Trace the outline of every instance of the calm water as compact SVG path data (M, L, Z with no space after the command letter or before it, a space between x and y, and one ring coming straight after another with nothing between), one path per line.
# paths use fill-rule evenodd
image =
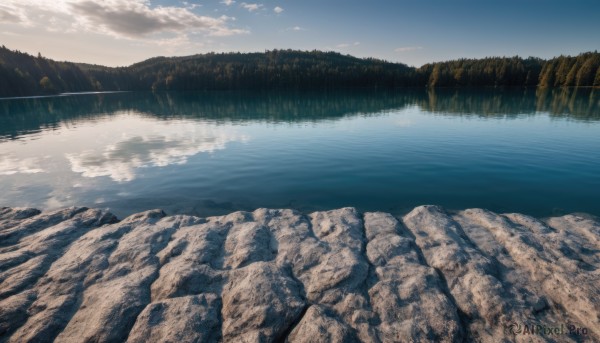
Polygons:
M400 214L419 204L438 204L450 209L481 207L500 212L517 211L537 216L576 212L600 213L600 92L588 90L542 92L528 91L445 91L407 90L392 92L245 93L239 92L90 94L45 98L0 100L0 206L30 206L46 209L75 205L108 208L121 217L134 212L159 207L170 213L189 213L204 216L265 207L299 209L305 211L353 206L362 211L379 210Z

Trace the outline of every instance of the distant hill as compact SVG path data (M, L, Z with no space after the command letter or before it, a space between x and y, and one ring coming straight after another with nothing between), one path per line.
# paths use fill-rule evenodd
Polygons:
M52 94L64 92L133 90L199 90L262 89L331 89L354 88L441 87L527 87L531 86L552 87L600 87L600 52L583 53L575 57L563 56L548 60L530 57L526 59L518 57L493 57L481 59L465 59L427 64L418 68L371 58L363 59L334 52L283 50L275 50L262 53L212 53L181 57L156 57L125 67L115 68L81 63L61 62L12 50L2 46L0 50L0 97Z
M0 96L17 96L30 95L51 94L69 91L89 91L97 89L90 76L74 63L64 62L57 62L40 56L36 57L17 51L12 51L2 46L0 49Z
M504 58L462 59L451 61L427 64L419 68L419 72L428 75L428 85L433 87L482 86L502 86L506 87L523 86L558 87L600 87L600 52L587 52L574 57L562 56L548 60L531 57L525 59L518 57Z

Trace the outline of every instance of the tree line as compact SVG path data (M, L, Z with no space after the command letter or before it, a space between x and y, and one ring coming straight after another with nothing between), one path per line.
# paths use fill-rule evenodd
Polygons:
M212 53L181 57L157 57L126 67L115 68L88 64L54 61L40 55L34 56L1 46L0 51L0 97L53 94L65 92L100 91L178 90L311 89L331 89L354 88L388 89L404 87L600 87L600 52L583 53L575 57L562 56L547 60L531 57L494 57L479 59L464 59L426 64L419 68L372 58L362 59L334 52L283 50L274 50L261 53Z

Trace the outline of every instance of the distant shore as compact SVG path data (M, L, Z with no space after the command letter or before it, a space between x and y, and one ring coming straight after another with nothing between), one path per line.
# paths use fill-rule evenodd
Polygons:
M49 98L56 97L66 96L89 95L113 94L116 93L126 93L129 91L90 91L86 92L70 92L60 93L45 95L21 96L13 97L0 97L0 100L8 100L29 99Z
M600 55L597 51L583 52L576 56L561 56L549 59L530 57L489 57L478 59L461 59L423 64L420 68L373 58L359 58L330 51L273 50L253 53L212 53L173 57L155 57L124 67L109 67L82 63L60 62L43 57L11 50L3 46L0 50L0 73L3 77L3 82L0 86L0 97L45 95L69 92L113 91L208 90L282 90L395 89L405 87L455 87L459 88L512 87L532 87L549 88L572 87L600 87Z

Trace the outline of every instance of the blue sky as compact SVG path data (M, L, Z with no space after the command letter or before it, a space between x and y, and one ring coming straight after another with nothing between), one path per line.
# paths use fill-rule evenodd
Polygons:
M434 0L430 1L280 0L259 1L225 0L159 0L3 0L0 4L0 44L34 54L39 52L50 58L108 65L127 65L154 56L186 55L214 51L261 51L278 48L333 50L361 57L375 57L416 66L429 62L466 57L507 56L537 56L547 58L563 54L571 54L600 49L600 1L509 0L499 1Z

